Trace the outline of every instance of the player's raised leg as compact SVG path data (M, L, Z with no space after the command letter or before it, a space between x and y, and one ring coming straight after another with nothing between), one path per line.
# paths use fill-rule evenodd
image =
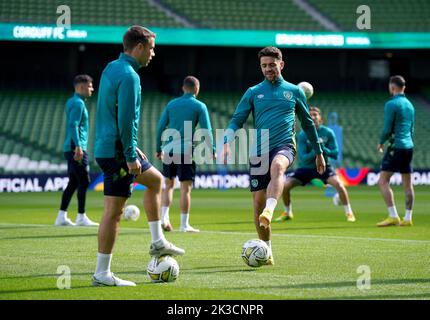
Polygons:
M390 179L394 172L385 171L381 171L379 180L378 185L386 205L389 213L389 217L382 221L377 224L378 227L384 227L388 226L399 225L400 221L394 201L394 197L393 192L390 186Z
M283 155L276 155L273 160L270 167L270 175L271 179L268 185L267 190L267 197L265 207L262 212L259 218L260 226L267 228L269 227L273 216L273 212L282 193L284 185L284 174L290 164L289 159Z
M160 217L161 197L161 185L163 177L161 173L154 167L149 168L135 178L135 181L147 187L144 197L144 208L147 216L151 237L150 255L154 256L169 255L182 255L186 252L184 250L175 246L166 240L162 230Z
M180 208L181 212L180 217L180 232L190 232L197 233L201 231L192 227L189 222L189 215L191 203L191 193L193 180L186 180L185 181L181 181L180 186Z
M266 205L266 195L267 189L263 189L258 191L252 192L253 199L254 215L254 221L257 232L260 240L265 241L268 246L270 250L270 257L267 263L269 265L274 265L274 261L272 252L271 239L271 228L270 224L267 228L260 226L260 219L259 221L260 214L264 209Z
M401 221L400 226L411 226L413 225L412 218L412 213L414 201L414 190L410 173L406 173L402 174L402 181L404 189L405 195L405 215L403 220Z
M162 204L161 209L161 217L162 227L164 231L172 231L173 229L172 225L171 224L169 215L169 211L173 198L174 187L175 181L174 179L165 178L164 180L165 182L165 186L162 192L161 200Z
M355 222L356 220L353 211L351 207L348 193L345 187L342 182L340 182L337 175L336 175L329 177L327 180L328 184L332 185L337 191L342 204L343 204L345 215L347 219L348 222Z
M280 222L290 220L294 218L292 207L291 198L291 190L297 186L301 185L301 182L295 178L287 177L284 184L284 188L282 193L282 197L284 206L284 211L279 217L275 219L276 222Z

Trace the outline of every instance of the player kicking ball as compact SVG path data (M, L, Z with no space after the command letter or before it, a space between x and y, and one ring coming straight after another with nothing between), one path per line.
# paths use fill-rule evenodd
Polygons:
M346 218L348 222L356 222L349 200L348 192L345 187L340 181L336 173L330 165L329 158L337 159L338 153L338 147L334 132L329 128L322 124L322 119L321 110L316 107L310 107L310 114L315 124L320 141L322 145L323 153L325 160L327 164L325 172L322 174L318 173L315 163L315 153L309 140L305 132L301 131L298 136L299 168L294 172L292 176L286 178L282 195L285 208L285 211L274 221L280 222L294 219L291 201L290 191L297 186L304 186L314 179L318 179L322 180L324 184L329 184L337 190L340 200L343 205Z
M295 144L295 116L299 118L303 129L307 134L314 150L313 161L316 161L316 169L322 174L325 170L325 162L315 125L309 113L305 95L303 91L297 86L284 80L281 73L285 63L282 58L282 53L277 47L267 47L258 52L258 57L261 70L265 78L262 82L248 89L239 103L228 126L228 131L225 136L221 159L225 161L231 154L229 143L235 139L235 134L238 129L242 128L249 115L253 115L257 136L251 149L250 160L250 174L251 190L253 198L254 216L254 222L259 238L267 243L271 252L267 265L274 265L271 242L271 223L273 212L282 193L285 172L292 165L296 153Z

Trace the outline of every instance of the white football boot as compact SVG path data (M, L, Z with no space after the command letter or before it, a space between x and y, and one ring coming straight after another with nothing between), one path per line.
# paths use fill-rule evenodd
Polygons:
M136 283L135 283L131 281L123 280L115 276L113 273L110 272L105 275L93 275L92 280L92 285L95 286L136 286Z
M99 226L99 223L94 222L87 217L86 214L78 214L76 220L76 225L79 226Z
M185 250L181 248L177 247L170 242L161 239L155 242L151 243L149 253L152 256L157 256L155 257L166 255L170 255L174 256L183 255L185 252Z

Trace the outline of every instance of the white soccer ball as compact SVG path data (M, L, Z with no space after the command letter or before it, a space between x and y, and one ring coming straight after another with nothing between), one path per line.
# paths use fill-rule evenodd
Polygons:
M172 256L164 255L166 256L153 257L150 261L147 268L147 273L149 278L151 282L157 283L162 282L173 282L178 278L179 274L179 266L176 260Z
M313 96L314 92L313 86L308 82L300 82L298 85L304 92L307 99L309 99Z
M136 221L139 219L140 215L140 209L135 205L129 205L125 207L124 212L124 220L129 220Z
M254 240L249 240L243 245L242 250L242 258L247 265L251 267L259 267L266 264L270 256L270 249L267 244L263 241L258 239L252 239Z
M336 206L342 205L341 204L340 198L338 193L337 193L333 196L332 201L333 199L333 204Z

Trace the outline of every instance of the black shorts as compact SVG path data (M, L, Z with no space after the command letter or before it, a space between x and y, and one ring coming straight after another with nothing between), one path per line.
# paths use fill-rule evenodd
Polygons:
M127 163L125 157L121 156L116 158L96 158L96 161L102 170L104 174L104 195L107 196L124 197L129 198L132 192L135 175L128 174L128 168ZM141 172L148 170L152 165L147 161L142 158L138 154L138 159L141 164Z
M293 145L286 145L284 146L278 147L274 149L269 152L269 162L268 166L263 166L266 170L260 174L254 174L253 169L259 168L263 164L259 163L256 164L250 161L250 191L253 192L261 190L266 189L271 180L270 169L273 160L275 156L280 155L284 155L289 161L289 167L293 164L295 157L296 153L295 149Z
M407 149L392 148L388 148L383 158L381 165L381 170L384 171L393 172L408 173L412 173L412 168L413 148Z
M169 179L173 179L178 176L179 181L194 181L196 173L196 165L194 161L190 157L183 154L173 156L172 154L168 155L172 158L173 162L169 164L165 164L163 161L163 167L162 172L165 177ZM164 162L168 159L163 159Z
M317 169L315 168L299 168L296 170L294 172L290 177L299 180L302 184L304 186L314 179L318 179L322 180L324 184L327 184L327 180L331 177L336 175L336 173L331 166L327 165L326 170L322 175L318 173Z
M89 164L88 155L86 151L83 152L83 158L80 162L73 159L75 154L72 150L67 152L64 152L64 156L67 161L67 172L70 180L74 179L81 185L89 185L90 181L89 170Z

